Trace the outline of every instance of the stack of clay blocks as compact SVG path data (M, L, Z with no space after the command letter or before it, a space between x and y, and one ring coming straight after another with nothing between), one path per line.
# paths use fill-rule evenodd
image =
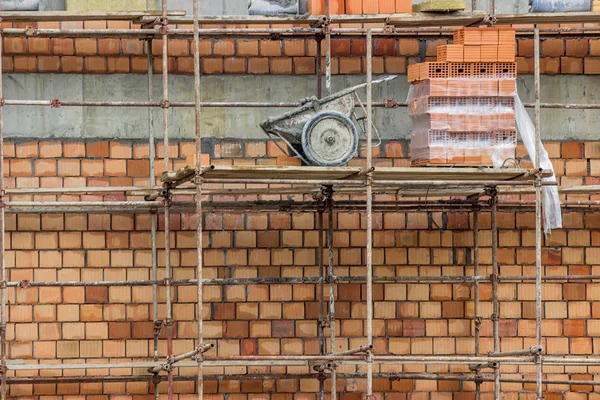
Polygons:
M410 65L408 71L408 80L412 85L409 100L409 112L413 120L413 128L411 146L412 164L416 166L441 165L470 166L501 166L506 161L515 157L516 145L515 99L516 91L516 64L515 59L516 43L515 30L508 28L462 28L454 33L454 43L438 47L437 61Z

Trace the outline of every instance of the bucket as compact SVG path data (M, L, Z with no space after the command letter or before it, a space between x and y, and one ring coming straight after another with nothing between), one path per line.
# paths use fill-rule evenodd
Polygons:
M532 0L532 12L583 12L591 10L591 0Z

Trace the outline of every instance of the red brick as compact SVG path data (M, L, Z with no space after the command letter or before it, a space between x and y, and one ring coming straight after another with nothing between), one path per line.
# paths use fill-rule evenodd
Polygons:
M168 55L172 57L187 56L191 54L190 52L189 41L184 39L171 39L168 43Z
M540 61L540 73L543 74L547 74L552 75L561 73L560 72L561 64L561 60L558 58L542 58Z
M27 43L26 38L16 38L8 37L4 39L4 50L5 54L26 54L26 47Z
M226 58L224 61L224 72L227 74L246 74L246 58Z
M563 39L547 39L542 41L541 46L542 55L546 57L549 56L563 56L565 53L565 43Z
M144 54L144 42L139 39L122 39L122 50L124 55L140 55Z
M527 57L533 57L534 55L534 40L532 39L520 39L517 41L518 47L518 56Z
M107 62L106 57L85 57L84 62L84 69L86 73L106 73L107 69Z
M566 56L582 57L587 56L589 52L589 41L586 39L568 39L565 41L566 45Z
M219 74L223 73L223 59L221 58L206 58L202 60L202 73L207 74Z
M55 55L74 55L74 40L67 38L54 38L51 40L52 48L52 53Z
M292 58L276 58L271 60L271 73L274 74L292 74Z
M351 43L349 39L335 39L331 41L331 55L335 57L343 57L350 56L351 52ZM323 48L324 50L324 45Z
M233 40L229 39L222 39L215 42L213 50L214 55L219 56L233 56L235 53L235 44Z
M361 58L340 58L340 74L359 74L361 71Z
M259 44L258 40L239 40L237 43L238 48L237 52L237 56L242 56L246 57L251 56L258 56L259 52Z
M79 38L75 40L75 53L78 55L85 55L85 56L97 54L97 43L96 39L86 38Z
M60 57L56 56L38 56L38 72L48 72L52 73L60 71Z
M177 73L182 74L193 74L194 72L194 61L193 57L181 57L177 58Z
M14 68L14 66L13 57L5 56L3 56L2 59L2 71L5 72L13 72Z
M50 53L50 38L44 38L34 37L28 39L28 46L29 54L39 54L46 55Z
M129 57L107 57L107 73L130 73Z
M254 75L265 74L269 74L269 60L266 58L248 58L248 74Z
M561 73L566 74L578 74L578 75L583 73L583 59L579 58L569 57L561 57Z
M163 61L162 58L154 58L153 66L155 73L160 74L162 74L163 65ZM175 58L168 58L167 63L168 72L170 73L174 73L176 69L175 62Z
M131 60L131 70L133 73L144 74L148 72L148 59L145 57L132 57Z
M585 331L585 320L564 320L564 335L568 337L577 336L585 336L586 332Z
M121 52L121 40L116 38L115 39L109 38L105 38L101 39L98 39L98 54L103 55L119 55Z
M584 144L579 142L565 142L561 144L561 153L563 158L570 159L579 159L583 157L583 152Z
M105 141L100 141L102 142L90 143L86 144L87 153L87 157L98 158L105 158L109 157L109 144Z
M425 336L425 320L403 320L403 336L408 337L418 337Z
M282 45L281 41L277 40L264 40L260 42L260 55L270 57L277 57L282 55Z
M600 74L600 58L598 58L586 57L584 61L584 71L586 75L595 75Z
M399 39L399 54L403 56L415 56L420 54L420 41L417 39Z
M405 74L407 69L406 61L406 57L385 57L385 67L387 73L394 73Z
M284 56L302 56L306 55L306 45L304 40L287 40L283 42L284 48Z
M83 71L83 57L71 56L65 56L61 58L62 72L67 73L79 73Z

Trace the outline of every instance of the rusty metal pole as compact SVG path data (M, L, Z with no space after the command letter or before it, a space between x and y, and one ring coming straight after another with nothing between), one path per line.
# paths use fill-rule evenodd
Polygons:
M490 199L491 203L491 223L492 245L492 308L493 340L494 352L499 352L499 316L500 312L499 307L498 291L499 275L499 270L497 258L498 244L497 211L497 190L495 187L491 189ZM494 369L494 400L500 400L500 375L499 364Z
M165 262L165 284L166 306L166 314L165 323L167 338L167 356L169 360L173 355L173 337L172 314L172 303L171 299L172 293L171 262L170 258L171 254L170 229L170 216L171 196L169 192L169 187L166 187L166 191L163 204L164 204ZM164 150L163 157L164 163L163 167L165 172L170 170L169 149L169 98L168 75L168 31L167 8L167 0L162 0L162 24L161 28L162 40L162 86L163 98L162 102L163 116L163 142ZM168 372L168 400L173 400L173 372L171 368Z
M327 243L329 254L328 272L327 277L329 284L329 315L330 341L330 351L332 355L336 352L336 334L335 311L335 285L334 262L333 235L334 208L333 205L333 188L329 186L327 193L328 222L327 239ZM335 363L333 363L331 370L331 400L336 400L337 392L337 383Z
M199 35L199 0L193 0L194 28L194 70L195 104L195 126L196 148L196 192L197 244L197 269L196 273L197 279L197 319L198 339L197 348L202 348L203 344L203 226L202 203L202 177L200 173L202 169L202 159L201 154L202 150L201 119L201 91L200 68ZM199 352L196 357L198 363L197 367L198 373L197 382L198 400L203 400L204 368L203 370L204 352Z
M324 264L324 242L323 238L324 232L323 228L324 218L323 204L321 200L320 207L317 214L318 232L318 249L317 256L320 278L318 290L319 308L318 333L319 341L319 354L324 355L326 354L325 328L327 319L327 314L324 301L324 282L326 275ZM320 400L325 400L325 388L324 384L325 376L322 370L319 375L319 394Z
M542 232L542 185L541 178L538 176L535 181L536 203L536 344L540 349L542 346L542 275L543 273L541 260ZM534 46L535 90L535 166L539 171L541 164L541 121L540 98L540 41L539 30L535 28L534 37ZM538 400L542 400L543 396L542 378L543 374L542 354L540 352L536 357L536 394Z
M149 142L149 189L155 186L155 161L156 153L155 149L156 143L154 132L154 113L152 108L148 108L148 116L149 130L148 134ZM158 362L159 356L159 337L162 324L159 320L158 305L158 284L152 284L153 306L153 347L153 360ZM157 281L158 277L157 235L158 217L155 211L151 211L151 236L152 280ZM154 86L153 84L154 72L152 49L152 39L148 39L147 44L148 76L148 101L152 102ZM154 390L155 400L159 400L159 381L154 381Z
M474 280L474 318L475 340L475 355L480 356L480 337L482 321L479 310L480 294L479 280ZM473 276L479 276L479 207L475 207L473 214L473 239L474 241L473 260L474 267ZM480 370L477 370L476 381L475 400L480 400L481 392L481 377Z
M373 219L372 215L373 207L373 182L372 171L373 167L372 136L372 64L373 42L372 31L368 28L366 37L367 45L367 110L366 121L367 127L366 132L367 160L366 168L367 172L367 205L366 209L367 219L367 231L366 258L367 280L367 341L370 348L367 352L367 399L373 400L373 262L372 258L373 236Z
M316 92L319 99L323 97L322 88L322 53L321 55L322 49L322 37L317 37L316 40L316 48L315 71L317 79L317 87Z
M325 10L326 18L324 26L325 32L326 59L326 93L328 96L332 94L332 85L331 78L332 80L331 61L332 54L331 43L331 19L330 0L325 0Z
M0 316L0 348L1 400L6 400L7 396L7 360L6 325L7 315L6 304L7 300L6 287L6 270L5 247L5 190L4 167L4 136L3 127L4 111L2 102L3 100L3 64L2 60L3 48L3 40L2 33L0 30L0 197L0 277L1 293Z

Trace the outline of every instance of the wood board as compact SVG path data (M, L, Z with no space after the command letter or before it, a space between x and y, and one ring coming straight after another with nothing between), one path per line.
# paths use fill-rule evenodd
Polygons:
M415 4L411 7L413 12L442 12L465 11L465 4L464 0L425 0L423 3Z
M247 179L274 180L308 180L312 181L323 180L327 181L344 180L364 180L363 168L357 167L313 167L281 166L277 167L269 166L225 166L217 165L206 169L203 178L208 179L240 180ZM422 168L416 167L383 167L374 169L372 176L375 182L380 181L423 181L424 186L429 181L480 181L484 183L488 181L533 180L527 169L506 169L484 168L456 168L440 167L432 168L426 167ZM169 173L164 176L177 177L178 180L191 176L195 173L192 167L181 168L177 174ZM544 176L551 176L550 171L545 171Z

